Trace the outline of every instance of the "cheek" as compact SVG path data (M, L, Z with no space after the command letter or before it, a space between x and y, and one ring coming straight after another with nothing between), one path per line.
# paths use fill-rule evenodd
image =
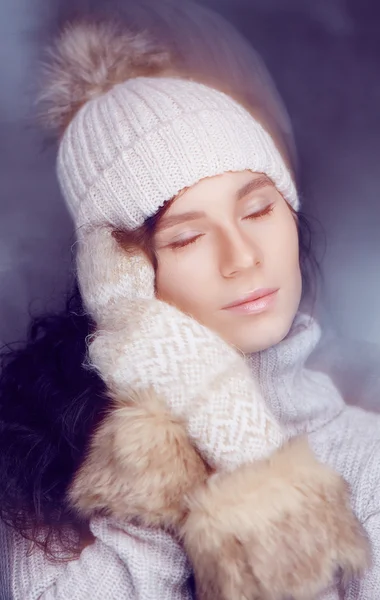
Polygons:
M156 293L157 297L166 302L173 305L182 311L192 315L195 318L200 319L207 303L206 291L209 291L209 286L206 286L207 277L204 270L195 264L186 265L186 260L178 259L174 254L173 257L158 257L158 265L156 275Z

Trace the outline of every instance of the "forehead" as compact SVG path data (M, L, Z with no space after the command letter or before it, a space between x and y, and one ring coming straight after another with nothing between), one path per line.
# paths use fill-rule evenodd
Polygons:
M220 198L234 198L238 199L253 190L266 185L273 185L272 181L264 174L260 173L255 173L248 170L236 172L228 172L215 176L206 178L201 180L192 186L181 191L174 199L170 207L170 212L183 209L188 205L200 202L204 203L206 199Z

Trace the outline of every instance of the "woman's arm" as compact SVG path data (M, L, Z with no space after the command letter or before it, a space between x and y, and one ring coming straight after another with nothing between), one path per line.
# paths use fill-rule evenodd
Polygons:
M13 530L9 530L11 537L11 569L9 587L12 591L12 600L109 600L155 600L159 598L170 600L190 600L191 594L189 585L190 569L185 555L179 544L165 531L139 527L129 523L122 523L109 518L100 517L92 520L90 525L95 541L84 549L78 559L64 563L54 563L49 561L41 549L37 549L28 556L28 542Z

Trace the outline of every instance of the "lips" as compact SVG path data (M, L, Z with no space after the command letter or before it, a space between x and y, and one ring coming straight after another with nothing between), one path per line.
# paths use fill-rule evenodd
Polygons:
M235 301L223 307L223 309L229 309L238 307L266 298L275 294L278 290L278 288L262 288L241 297Z

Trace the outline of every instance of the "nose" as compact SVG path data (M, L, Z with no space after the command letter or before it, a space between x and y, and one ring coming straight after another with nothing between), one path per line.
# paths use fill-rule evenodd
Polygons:
M241 273L256 267L262 263L262 252L258 245L254 241L238 228L232 230L222 232L220 239L220 271L223 277L228 278L236 277Z

